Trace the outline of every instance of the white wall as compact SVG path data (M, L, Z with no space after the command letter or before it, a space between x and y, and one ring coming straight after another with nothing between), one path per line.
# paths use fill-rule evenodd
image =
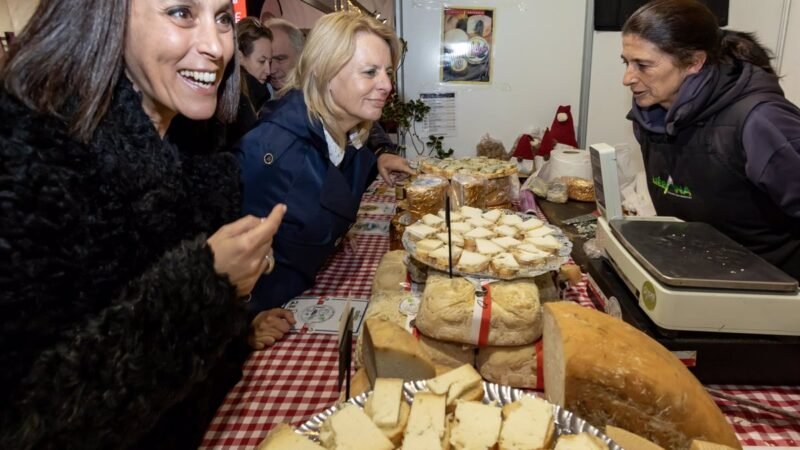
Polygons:
M786 35L781 72L782 78L781 83L787 98L795 104L800 106L800 0L794 0L789 2L791 5L788 30Z
M586 0L555 1L551 0L467 0L451 3L459 7L481 6L495 8L492 83L488 86L439 83L439 57L442 27L442 0L402 0L401 36L408 41L409 48L404 67L404 93L407 100L417 98L419 93L443 90L456 92L456 105L457 137L444 139L444 148L453 147L458 156L474 155L476 145L483 134L489 132L504 143L509 150L518 136L533 126L549 126L553 119L558 105L572 105L572 115L576 122L579 116L580 84L582 61L583 33L586 8ZM413 150L409 149L409 156L413 156Z
M591 84L587 133L587 143L605 142L610 144L629 143L633 149L638 149L630 124L625 118L631 104L630 91L621 84L624 70L620 57L621 49L621 32L594 32ZM784 0L730 0L729 24L727 28L756 33L764 45L774 51L778 45L778 37ZM790 46L787 40L784 73L789 69L787 63L791 58L795 68L794 90L800 95L800 49L800 4L793 7L794 29L790 33L795 42Z
M39 0L0 0L0 32L12 31L18 34L24 27L38 5Z

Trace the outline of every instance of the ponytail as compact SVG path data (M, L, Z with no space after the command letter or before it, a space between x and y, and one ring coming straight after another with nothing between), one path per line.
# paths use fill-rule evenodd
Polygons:
M773 57L772 52L761 45L754 33L725 30L721 30L721 51L723 57L744 61L759 67L769 73L775 75L776 73L770 62Z

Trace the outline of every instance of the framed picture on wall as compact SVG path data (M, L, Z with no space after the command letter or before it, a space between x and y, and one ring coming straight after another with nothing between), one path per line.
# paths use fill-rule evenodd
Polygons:
M443 12L443 19L440 67L440 81L448 83L491 83L492 71L492 57L494 41L494 9L477 7L444 7Z

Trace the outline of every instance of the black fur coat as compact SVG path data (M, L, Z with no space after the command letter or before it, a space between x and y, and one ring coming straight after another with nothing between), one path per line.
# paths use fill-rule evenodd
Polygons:
M112 106L87 146L68 138L64 122L33 112L0 90L0 409L0 448L126 448L156 424L164 411L185 397L190 388L208 374L233 336L240 334L246 325L246 313L227 278L214 273L212 254L205 243L208 235L238 217L240 200L237 163L230 154L198 155L182 153L159 137L129 81L123 78L115 90Z

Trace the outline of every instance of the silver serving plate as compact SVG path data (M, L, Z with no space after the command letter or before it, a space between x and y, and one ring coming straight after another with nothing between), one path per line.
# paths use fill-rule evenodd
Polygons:
M453 274L464 276L478 276L476 277L510 280L521 278L534 277L552 271L558 271L563 264L567 263L570 257L573 245L571 241L565 236L563 230L551 224L544 224L543 227L547 227L553 230L552 236L561 244L558 252L549 257L542 263L534 266L526 267L521 267L519 271L514 275L509 277L502 277L490 271L478 272L465 272L459 271L453 268ZM411 238L406 230L402 237L402 243L406 251L413 257L416 253L416 244ZM413 258L423 264L441 271L448 272L449 268L446 266L440 266L430 261L424 261L416 258ZM535 218L535 215L506 210L502 211L507 214L513 213L524 219Z
M577 434L583 432L596 436L605 442L610 450L624 450L595 427L579 417L557 405L553 405L554 411L555 429L557 437L562 435ZM518 400L523 396L534 396L519 389L483 381L484 397L481 403L488 404L493 404L499 407ZM315 442L319 442L319 433L322 423L335 412L340 409L340 405L335 405L315 415L299 427L296 432L307 437ZM426 380L418 380L404 383L403 395L408 403L413 403L414 395L418 392L427 391ZM371 390L346 401L363 409Z

